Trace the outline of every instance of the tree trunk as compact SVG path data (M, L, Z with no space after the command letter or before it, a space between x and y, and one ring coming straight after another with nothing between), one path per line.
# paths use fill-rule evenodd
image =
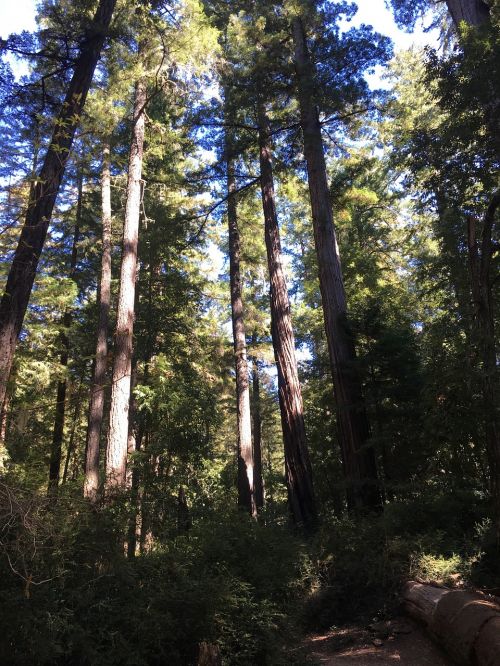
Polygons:
M378 509L381 504L374 451L369 443L370 432L359 378L357 373L354 340L347 321L347 306L339 253L331 208L320 122L313 98L315 70L309 56L303 25L300 16L293 19L293 32L299 101L310 196L325 328L335 393L338 427L347 491L348 506L351 510L368 509Z
M3 403L0 412L0 474L5 466L6 461L8 458L6 443L8 426L10 399L10 391L6 391L5 394Z
M252 359L252 377L253 409L253 447L254 469L255 503L256 502L257 509L262 509L264 505L264 492L262 472L262 431L261 414L259 365L256 354ZM255 346L256 340L255 333L252 337L252 342Z
M87 31L86 38L82 46L66 96L56 121L51 141L38 177L31 188L27 214L8 277L4 295L0 304L0 404L3 404L6 387L12 365L17 339L21 330L37 269L39 259L45 240L53 209L85 101L110 23L116 0L100 0L92 25Z
M49 493L56 494L58 489L60 474L66 405L67 382L66 374L58 382L54 424L51 448L49 471ZM78 243L80 230L83 192L83 177L81 172L78 177L78 197L74 233L70 263L69 277L74 280L76 271ZM66 373L68 364L70 343L69 338L69 331L72 321L72 310L68 307L63 315L62 328L60 335L60 340L62 348L60 359L60 365L64 373Z
M282 264L280 239L276 209L270 145L270 131L265 109L262 105L259 110L259 134L261 189L265 226L265 237L269 271L272 337L278 376L278 390L284 443L286 476L290 508L295 522L308 528L313 526L317 517L312 478L312 473L306 439L301 390L298 374L294 340L287 287Z
M228 137L226 136L227 187L228 193L227 213L229 233L230 280L232 322L235 360L236 380L238 443L238 502L239 506L246 509L254 518L257 514L254 485L254 465L252 445L249 378L244 318L240 269L240 240L237 215L236 182L234 171L234 160L231 154L232 150Z
M111 288L111 275L112 271L111 260L112 229L111 186L110 161L110 147L108 139L103 146L103 156L101 186L102 225L102 244L101 273L98 297L99 314L98 318L96 351L90 397L86 446L84 496L92 502L97 501L99 486L99 471L100 441L103 417L107 368L109 319Z
M79 388L76 394L76 398L70 434L68 444L62 480L63 484L67 482L71 457L76 449L77 441L76 435L78 422L80 417L80 411L82 399L83 381L83 376L80 380Z
M497 666L500 652L500 607L494 598L476 592L456 590L413 582L407 584L403 592L404 607L407 613L424 624L433 636L447 651L457 663L465 665L479 664L483 666Z
M493 197L486 213L483 224L480 255L476 238L475 221L473 217L468 217L468 241L471 288L474 305L476 334L482 362L481 374L482 388L483 414L485 429L488 461L490 470L491 490L496 520L497 537L500 543L500 417L498 411L498 377L493 304L490 270L493 250L492 235L495 214L500 204L500 190Z
M142 169L145 123L145 109L147 98L145 80L139 80L136 85L135 92L133 120L133 134L130 152L121 269L115 338L115 349L113 371L109 430L106 457L106 489L124 488L126 484L126 468L129 425L128 413L129 409L133 339L134 310L137 264L138 235L142 187Z
M482 0L445 0L451 16L456 27L459 28L462 21L471 26L478 27L488 21L490 17L490 10L487 4Z
M189 509L185 493L184 487L181 485L179 489L177 507L177 532L179 535L187 533L191 527L191 521L189 513Z

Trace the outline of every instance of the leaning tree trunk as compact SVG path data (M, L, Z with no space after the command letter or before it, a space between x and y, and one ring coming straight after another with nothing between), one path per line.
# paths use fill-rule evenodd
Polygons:
M252 358L252 389L253 421L253 448L254 468L255 490L255 501L258 509L262 509L264 505L264 491L262 471L262 424L261 411L260 388L259 363L255 352ZM255 332L252 337L252 344L255 345L257 341Z
M282 264L281 249L275 198L270 143L270 131L265 109L262 105L259 110L259 134L261 189L265 226L265 237L269 271L272 338L277 369L279 398L284 444L286 476L290 508L295 522L308 528L313 526L317 516L312 478L312 473L306 438L301 390L298 374L294 340L287 287Z
M59 486L62 451L66 405L67 381L65 374L58 382L54 424L49 467L49 481L48 490L50 494L56 494ZM74 233L70 263L69 277L74 281L76 269L78 244L80 229L83 192L83 177L81 172L78 177L78 195ZM62 371L66 374L68 364L70 344L69 337L69 331L72 321L72 314L71 309L67 308L63 315L62 328L60 335L61 348L60 363Z
M133 134L130 152L123 240L123 246L116 326L109 429L106 456L106 490L126 487L126 470L129 424L128 414L129 410L133 341L134 311L139 223L142 186L142 169L145 123L145 110L147 98L145 81L141 79L137 82L135 90L133 121Z
M93 21L86 33L67 93L55 123L55 128L41 170L31 188L27 214L8 277L4 295L0 304L0 406L3 402L6 388L13 360L17 339L22 327L40 257L45 240L53 209L85 102L86 98L111 20L116 0L100 0L98 8Z
M345 478L347 482L347 496L349 508L353 510L379 508L381 504L374 450L369 444L370 432L359 378L357 373L354 340L347 321L347 306L339 253L332 214L320 122L313 97L315 69L308 52L305 34L301 18L297 16L293 21L293 32L300 112L310 196L325 328L335 393L338 426Z
M498 405L498 375L492 288L492 279L490 273L493 245L492 234L495 215L500 205L500 190L492 198L483 222L480 252L476 238L475 221L472 217L468 217L468 241L471 288L474 304L474 315L477 340L482 362L481 375L483 411L486 439L488 462L490 470L491 487L496 523L497 536L500 544L500 417Z
M234 160L231 155L232 148L229 140L226 136L227 189L228 193L227 213L229 233L230 281L232 321L236 377L237 418L238 436L238 504L249 512L254 518L257 514L254 484L254 465L252 445L249 379L249 378L240 270L240 238L238 226L236 192L236 182L234 170Z
M88 418L86 450L84 492L84 496L92 502L97 501L99 485L99 471L100 441L103 418L107 367L109 317L111 289L111 271L112 219L111 196L110 149L108 140L103 147L103 155L101 189L102 223L102 241L101 274L99 287L98 304L99 308L97 332L96 353L94 363Z
M490 10L486 2L482 0L446 0L447 6L454 23L457 29L463 21L470 26L478 27L488 21L490 17Z

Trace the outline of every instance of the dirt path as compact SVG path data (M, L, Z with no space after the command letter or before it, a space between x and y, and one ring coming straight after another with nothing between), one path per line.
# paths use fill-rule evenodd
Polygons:
M355 627L339 629L325 634L309 636L305 642L305 649L315 663L330 666L452 666L452 663L415 623L405 618L377 624L366 630Z

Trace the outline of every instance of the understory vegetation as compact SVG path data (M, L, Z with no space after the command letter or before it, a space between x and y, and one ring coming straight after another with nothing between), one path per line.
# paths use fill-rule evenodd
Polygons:
M380 4L407 33L423 24L434 47L400 49L362 18L367 2L295 0L39 0L35 29L0 39L0 523L0 664L11 666L273 666L309 663L303 636L348 624L364 625L399 615L401 587L410 579L497 593L500 589L499 231L500 1L388 0Z

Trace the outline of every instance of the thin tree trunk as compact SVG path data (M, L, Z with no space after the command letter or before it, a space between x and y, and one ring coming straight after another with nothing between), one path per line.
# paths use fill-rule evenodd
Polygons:
M191 521L189 513L189 509L184 488L181 484L179 488L177 507L177 532L179 535L187 533L191 527Z
M97 331L97 339L89 406L86 448L84 496L92 502L97 501L99 486L99 470L100 444L104 407L107 366L109 319L112 269L111 262L112 228L110 153L110 145L108 139L103 146L103 153L101 189L102 223L102 246L101 273L98 297L99 313Z
M11 399L10 392L6 390L0 414L0 474L4 468L6 460L8 459L8 455L6 445L9 413L10 399Z
M262 470L262 430L261 415L259 361L255 353L252 358L252 373L253 435L254 482L255 490L255 500L257 509L261 509L264 505L264 492ZM257 341L255 332L252 337L252 344L255 345Z
M293 32L299 101L313 222L325 327L335 393L338 427L347 491L348 506L352 510L380 508L381 503L374 452L369 443L369 427L360 382L356 368L356 355L353 337L348 325L346 297L329 193L320 121L313 97L315 70L309 55L302 21L299 16L293 19Z
M229 233L230 281L233 339L234 345L236 380L237 416L238 438L238 504L249 512L254 518L257 514L254 483L254 465L252 445L250 399L249 379L240 269L240 240L237 215L236 182L234 171L234 160L231 154L232 148L226 136L227 188L228 194L227 213Z
M76 448L76 436L77 426L80 415L80 411L82 399L83 378L81 378L78 390L76 396L76 400L73 415L71 430L67 450L62 480L63 484L67 481L71 458Z
M112 387L109 430L106 457L106 489L124 488L126 484L126 468L129 425L128 413L129 409L133 339L134 309L137 262L138 235L142 187L142 167L144 143L146 94L146 85L144 80L139 80L135 87L133 135L130 154L123 242L123 246L115 339L115 350L112 381Z
M493 251L492 234L495 215L500 205L500 190L492 198L483 222L480 255L476 238L475 221L472 217L468 217L468 240L471 287L474 304L476 329L482 364L481 373L483 410L488 460L490 471L491 490L496 520L497 535L500 543L500 417L498 409L498 376L493 303L490 270Z
M273 344L278 374L278 390L284 443L286 476L290 508L295 522L308 528L312 528L317 517L312 478L312 473L306 439L301 390L299 381L288 293L282 264L280 239L276 209L270 145L270 131L265 109L262 104L259 109L259 134L261 189L265 226L265 235L270 281L271 320Z
M449 12L457 28L464 22L471 26L478 27L488 21L490 17L490 10L487 4L482 0L446 0Z
M53 209L73 142L76 129L79 124L86 98L111 20L116 0L100 0L94 19L86 34L65 99L58 115L53 133L44 161L37 179L31 187L27 214L8 277L4 295L0 304L0 404L3 404L5 392L13 360L17 339L22 327L40 257L45 240Z
M67 382L66 373L58 382L54 424L51 448L49 471L49 492L56 495L60 478L60 474L66 405ZM81 172L78 177L78 195L76 215L71 257L69 277L74 280L76 271L78 243L79 239L81 218L83 191L83 176ZM60 365L65 374L68 364L70 344L69 337L69 331L72 321L72 310L68 307L63 316L62 327L60 338L62 349L60 359Z

